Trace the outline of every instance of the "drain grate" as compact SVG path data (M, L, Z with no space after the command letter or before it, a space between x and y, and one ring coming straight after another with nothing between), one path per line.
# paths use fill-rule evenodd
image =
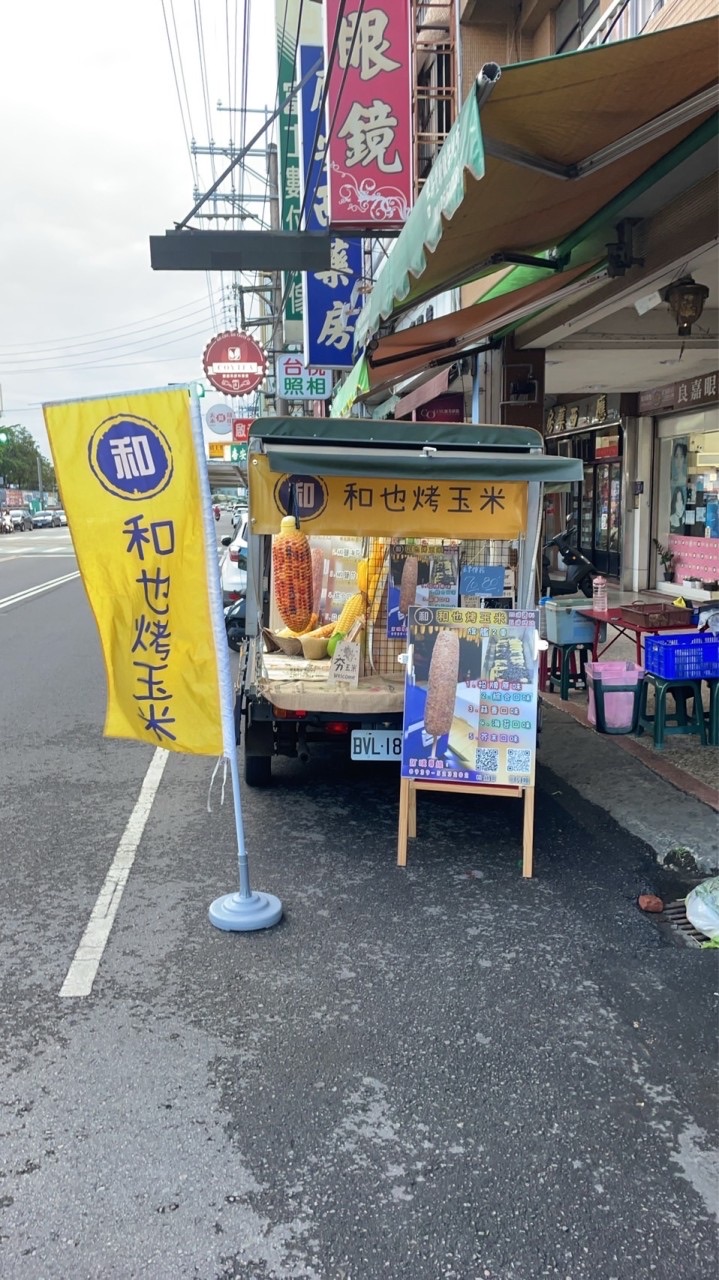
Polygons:
M703 943L708 942L709 938L694 927L688 919L686 913L686 904L684 899L680 899L666 905L664 909L664 917L673 929L681 935L689 945L700 947Z

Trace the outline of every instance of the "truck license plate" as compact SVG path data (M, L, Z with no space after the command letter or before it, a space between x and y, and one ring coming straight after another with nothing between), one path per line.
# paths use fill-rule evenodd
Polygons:
M397 730L378 730L356 730L351 733L351 756L352 760L369 761L400 760L402 755L402 732Z

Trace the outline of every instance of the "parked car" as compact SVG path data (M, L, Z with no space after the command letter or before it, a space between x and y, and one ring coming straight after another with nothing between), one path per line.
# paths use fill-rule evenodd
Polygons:
M31 530L33 526L32 516L28 508L22 507L14 507L10 509L10 516L15 530Z
M236 506L232 509L231 518L231 522L233 529L239 529L247 519L248 512L246 507Z
M227 549L220 564L220 570L223 598L223 604L227 606L244 597L246 591L247 573L247 539L248 517L246 511L233 538L226 536L221 541Z
M54 523L53 512L49 510L43 509L32 514L32 528L45 528L52 527Z
M53 519L53 526L58 527L63 526L67 526L67 519L65 511L61 509L55 509L52 511Z

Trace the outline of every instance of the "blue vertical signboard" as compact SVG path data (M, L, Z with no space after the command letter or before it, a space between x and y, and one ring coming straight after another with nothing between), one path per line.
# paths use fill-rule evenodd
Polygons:
M304 364L309 367L348 369L353 365L354 329L360 301L353 301L353 292L362 274L362 247L360 238L338 234L332 238L330 269L304 276ZM323 123L318 131L323 84L323 71L318 71L301 90L299 106L303 190L308 192L306 206L306 226L308 230L325 230L328 225L328 190L325 164L326 130ZM321 46L301 45L299 51L299 78L303 79L323 54Z

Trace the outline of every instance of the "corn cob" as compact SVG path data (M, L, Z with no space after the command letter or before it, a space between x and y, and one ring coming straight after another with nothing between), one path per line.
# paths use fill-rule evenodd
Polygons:
M440 631L435 641L429 671L424 720L425 731L436 740L441 736L449 733L453 720L459 672L459 663L460 651L459 638L454 630L445 629Z
M274 539L272 552L273 586L275 602L283 622L296 634L300 634L312 625L316 626L317 619L313 612L312 585L312 568L310 546L306 535L297 530L294 517L288 516L282 519L280 532Z
M366 595L368 584L368 560L364 558L358 561L356 574L358 591Z
M319 614L320 612L321 595L323 582L324 564L324 551L319 547L312 547L311 552L312 578L312 596L313 610Z
M400 586L399 614L407 615L409 607L415 603L418 575L418 559L414 556L408 556L403 565Z
M381 575L384 562L384 546L381 540L373 540L372 548L368 562L368 598L373 601Z
M366 603L366 597L363 592L359 591L346 601L339 618L334 627L332 635L339 633L346 635L354 621L359 617L365 615Z
M319 639L324 638L329 638L333 633L335 626L331 621L330 623L322 625L309 632L304 632L304 638L315 638Z

